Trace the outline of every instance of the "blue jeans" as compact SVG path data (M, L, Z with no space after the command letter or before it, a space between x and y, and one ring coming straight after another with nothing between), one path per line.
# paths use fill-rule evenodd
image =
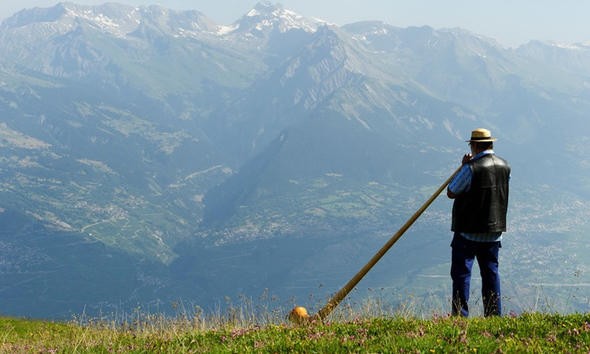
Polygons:
M501 298L498 254L501 247L501 242L477 242L468 240L456 232L451 243L452 251L451 276L452 280L452 314L466 317L469 315L468 304L470 289L471 271L475 257L477 259L482 280L482 299L484 307L484 316L501 315Z

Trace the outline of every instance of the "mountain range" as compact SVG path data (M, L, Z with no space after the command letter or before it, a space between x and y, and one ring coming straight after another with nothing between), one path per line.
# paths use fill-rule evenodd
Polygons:
M496 41L462 29L402 28L379 22L361 22L340 26L304 17L277 4L261 2L230 26L217 24L200 11L175 11L158 6L136 7L112 3L95 7L63 2L52 7L23 10L0 23L0 314L52 318L131 310L140 305L167 312L178 300L208 309L226 304L225 299L275 294L279 307L312 300L311 310L346 282L459 165L471 129L487 126L498 139L495 150L512 164L509 230L505 235L502 263L507 309L519 312L538 308L559 311L587 311L590 301L584 291L589 281L586 235L590 197L590 162L585 156L590 105L590 45L534 41L514 49L501 47ZM361 303L371 296L383 297L393 306L405 306L412 297L424 305L416 311L448 311L449 284L450 202L441 196L360 285L350 298ZM366 289L381 289L377 295Z

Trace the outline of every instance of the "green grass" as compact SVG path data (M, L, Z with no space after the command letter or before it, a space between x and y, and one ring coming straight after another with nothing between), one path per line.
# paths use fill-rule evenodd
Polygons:
M494 318L463 318L438 316L428 319L419 319L408 317L380 317L298 326L283 322L263 325L251 324L239 324L229 320L217 323L211 328L199 318L179 320L165 319L154 317L150 320L115 326L103 323L57 323L8 318L0 318L0 352L68 353L79 352L185 353L218 352L236 353L249 352L298 352L303 353L356 352L492 353L501 352L525 353L560 352L586 353L590 351L590 314L571 314L567 315L532 313Z

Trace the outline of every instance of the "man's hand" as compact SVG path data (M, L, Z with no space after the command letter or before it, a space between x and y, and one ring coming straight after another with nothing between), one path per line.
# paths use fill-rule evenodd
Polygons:
M464 164L468 162L472 159L472 154L468 153L469 154L465 154L462 159L462 164Z

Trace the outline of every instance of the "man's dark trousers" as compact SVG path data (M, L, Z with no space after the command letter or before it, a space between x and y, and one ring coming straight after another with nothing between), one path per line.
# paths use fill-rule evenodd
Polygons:
M501 242L477 242L468 240L456 232L451 244L452 250L451 276L453 284L452 314L467 317L469 313L468 304L470 288L471 271L475 257L478 263L482 280L482 297L484 308L484 316L501 315L501 303L500 280L498 269L498 254L501 247Z

